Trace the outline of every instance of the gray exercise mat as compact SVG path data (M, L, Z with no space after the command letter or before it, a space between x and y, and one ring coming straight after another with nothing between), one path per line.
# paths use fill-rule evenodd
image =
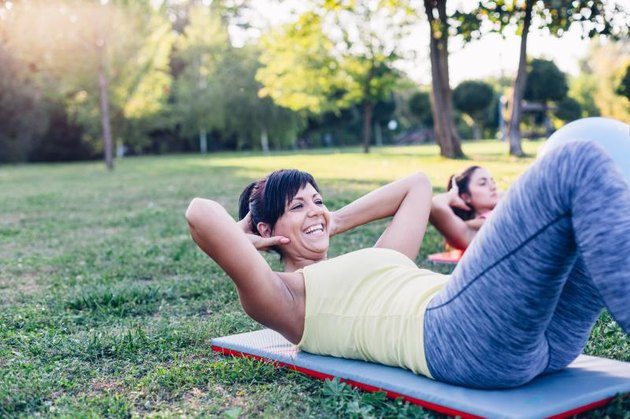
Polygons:
M583 355L561 372L539 377L524 386L506 390L479 390L455 386L434 381L406 370L362 361L315 355L299 351L279 334L269 329L212 339L212 350L231 355L266 359L321 379L335 377L369 391L381 390L387 392L390 397L402 397L411 402L439 412L466 417L521 418L564 417L600 406L617 394L630 393L630 363Z

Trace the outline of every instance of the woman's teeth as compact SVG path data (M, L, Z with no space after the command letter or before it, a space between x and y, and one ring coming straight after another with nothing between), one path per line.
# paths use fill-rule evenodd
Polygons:
M316 231L324 231L323 225L322 224L318 224L310 227L306 229L305 233L308 234L310 234Z

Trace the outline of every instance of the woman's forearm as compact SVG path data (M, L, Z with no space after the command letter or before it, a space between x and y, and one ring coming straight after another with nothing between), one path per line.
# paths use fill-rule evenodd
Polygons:
M196 198L191 201L186 212L186 217L192 237L199 247L209 256L218 263L221 267L234 281L239 290L249 291L255 289L256 285L251 279L251 271L257 271L272 272L265 260L261 257L245 234L235 221L219 203L208 199Z
M370 222L374 221L395 215L404 199L411 190L419 188L430 189L430 184L424 174L418 173L385 185L367 194L338 210L332 213L334 224L334 231L331 231L331 235L339 234Z
M461 249L466 249L474 236L474 231L460 218L455 214L449 203L449 197L447 193L435 195L432 200L431 211L429 221L445 238L448 243L454 247Z
M299 313L291 291L279 275L272 271L267 263L234 220L220 204L211 200L194 198L186 211L186 216L192 237L199 247L218 264L235 283L242 306L247 314L258 322L279 332L292 342L298 342L304 322L296 316L286 313Z

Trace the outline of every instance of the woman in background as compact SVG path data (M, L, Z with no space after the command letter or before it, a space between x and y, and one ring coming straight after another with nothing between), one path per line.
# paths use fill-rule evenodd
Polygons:
M493 177L485 168L478 166L470 166L459 174L450 177L447 187L447 192L435 195L432 200L430 221L445 238L447 244L457 249L464 250L468 247L478 231L491 214L498 203L500 195Z

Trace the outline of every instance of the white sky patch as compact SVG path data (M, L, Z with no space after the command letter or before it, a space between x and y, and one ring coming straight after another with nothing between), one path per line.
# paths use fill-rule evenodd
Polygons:
M472 42L462 47L461 42L452 42L451 54L449 63L450 67L451 82L453 86L464 80L471 79L479 79L491 76L515 76L518 65L521 38L513 35L503 39L500 35L487 35L481 40ZM529 57L542 58L552 60L562 71L576 76L579 72L579 61L584 58L588 50L589 41L581 38L579 30L571 30L561 38L546 34L535 32L530 33L528 40L527 53Z

